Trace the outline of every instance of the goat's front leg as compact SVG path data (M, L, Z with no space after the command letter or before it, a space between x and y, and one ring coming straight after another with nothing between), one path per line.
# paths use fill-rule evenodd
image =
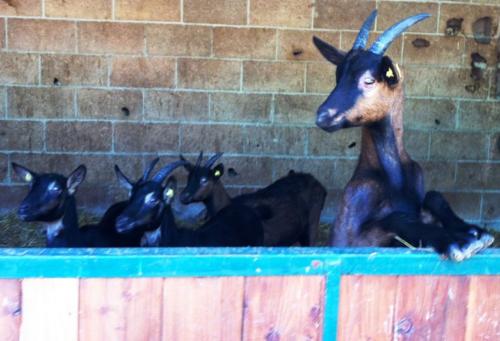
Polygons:
M442 225L451 235L459 239L466 239L467 241L461 248L461 252L463 252L466 258L489 246L493 243L494 237L484 229L475 225L467 223L455 214L447 201L442 194L436 191L429 191L426 195L423 204L423 208L429 211Z
M349 184L344 191L339 213L332 228L330 245L338 247L357 246L380 246L380 238L372 238L370 234L363 233L363 225L372 218L376 213L380 195L376 182L370 181L364 181L355 183Z

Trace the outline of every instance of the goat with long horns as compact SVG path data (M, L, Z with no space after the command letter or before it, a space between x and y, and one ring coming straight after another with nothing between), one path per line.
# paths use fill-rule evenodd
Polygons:
M314 36L313 42L325 58L336 66L336 86L323 104L318 108L316 122L317 126L328 132L350 127L362 126L361 152L357 166L351 179L345 188L339 213L332 229L331 246L386 246L397 244L396 240L433 248L443 256L459 262L492 244L493 238L485 229L466 223L454 213L441 193L433 191L425 193L422 168L410 158L403 145L403 112L404 102L403 75L399 67L384 54L394 40L411 26L430 16L424 13L406 18L389 28L365 51L367 41L377 14L375 9L364 22L351 50L347 52L341 51ZM425 212L432 220L424 221Z

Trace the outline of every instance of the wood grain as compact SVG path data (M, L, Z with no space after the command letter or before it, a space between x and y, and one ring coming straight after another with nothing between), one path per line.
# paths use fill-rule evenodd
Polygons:
M465 339L468 341L485 340L500 340L500 276L472 276L470 280L470 289L468 305L468 310L466 328L466 335Z
M19 340L19 332L21 320L21 282L18 280L0 280L0 339L4 341Z
M396 299L397 286L398 280L397 276L366 276L350 275L341 277L341 281L338 332L338 340L344 340L348 341L357 340L391 340L393 335L394 316Z
M398 287L394 325L394 340L452 340L457 341L464 340L467 311L467 304L469 285L468 277L456 276L400 276L398 280Z
M164 282L163 341L175 340L190 341L211 340L226 341L240 340L243 310L243 287L244 279L240 277L217 277L213 278L166 278Z
M131 279L121 278L113 278L109 279L82 279L80 286L80 341L137 340L161 340L161 314L162 308L161 301L163 280L159 278L135 278Z
M76 341L78 334L78 279L68 278L62 278L60 279L24 279L22 282L22 322L20 330L20 340L33 341Z
M322 340L324 305L324 276L281 276L279 277L247 277L245 285L245 309L243 333L243 340L265 340L269 341L286 340Z

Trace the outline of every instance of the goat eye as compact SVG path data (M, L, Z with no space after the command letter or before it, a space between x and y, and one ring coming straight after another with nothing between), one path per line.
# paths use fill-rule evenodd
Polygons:
M205 177L203 177L200 179L200 183L202 184L206 184L208 181L209 180Z
M364 83L368 85L374 84L375 83L375 79L370 77L368 77L364 79Z

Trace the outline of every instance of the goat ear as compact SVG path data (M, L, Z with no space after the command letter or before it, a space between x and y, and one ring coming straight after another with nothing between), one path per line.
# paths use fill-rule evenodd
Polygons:
M176 178L172 176L168 178L163 192L163 200L167 203L171 203L175 195L177 188L177 182Z
M338 49L327 43L319 38L315 36L313 36L313 42L316 47L325 59L329 61L335 65L339 65L344 59L346 54L345 52Z
M399 68L396 64L394 64L390 58L386 56L385 55L382 59L381 63L380 72L381 77L391 88L394 87L400 82L401 76Z
M17 175L19 177L24 181L30 183L35 179L36 175L36 173L32 171L27 168L16 163L12 162L12 166L14 171Z
M120 184L122 186L128 190L129 192L132 190L133 186L133 184L125 175L116 164L114 167L115 173Z
M187 162L182 166L189 172L193 169L193 165L185 159L183 155L181 154L179 155L180 159L181 160Z
M217 179L221 177L224 173L224 165L221 163L217 165L212 169L212 172L213 176Z
M86 174L86 168L84 165L80 165L68 176L67 181L67 187L68 191L71 195L75 193L78 186L84 181Z

